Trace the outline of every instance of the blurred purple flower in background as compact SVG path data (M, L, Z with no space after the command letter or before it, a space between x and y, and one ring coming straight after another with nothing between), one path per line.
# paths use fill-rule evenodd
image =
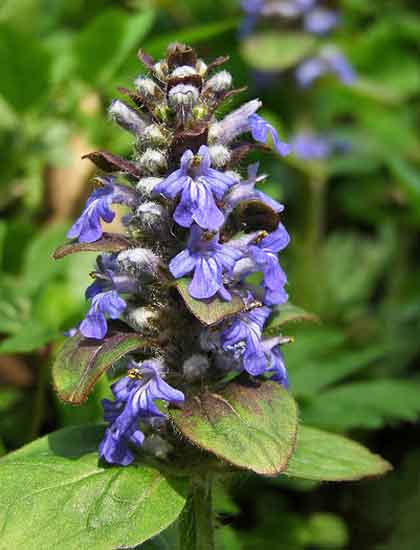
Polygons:
M296 77L299 84L304 88L309 87L314 81L323 76L331 74L337 76L343 84L350 85L355 81L356 77L354 70L345 56L338 50L334 47L330 46L326 46L321 50L317 56L308 59L300 64L296 71Z

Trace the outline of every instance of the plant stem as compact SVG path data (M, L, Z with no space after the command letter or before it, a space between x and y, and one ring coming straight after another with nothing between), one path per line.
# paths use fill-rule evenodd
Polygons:
M307 181L306 196L305 204L303 237L298 267L298 277L300 304L301 305L317 312L321 305L322 287L322 274L323 270L322 259L322 244L325 232L326 202L326 179L321 174L317 177L314 177Z
M180 548L183 550L214 550L214 533L212 501L212 488L213 480L210 474L199 476L191 478L190 491L186 507L180 520Z

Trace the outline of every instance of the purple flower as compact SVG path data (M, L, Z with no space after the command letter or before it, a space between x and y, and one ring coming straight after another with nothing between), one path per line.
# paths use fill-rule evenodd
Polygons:
M257 173L258 173L259 163L256 163L248 167L248 178L241 181L231 188L231 190L225 198L225 209L226 213L230 213L237 205L244 201L256 199L261 201L278 213L282 212L284 210L284 206L273 199L255 187L258 182L264 180L265 176L258 178Z
M333 147L331 140L323 136L317 136L309 132L302 132L297 134L292 141L292 149L296 156L302 159L306 160L321 159L325 158L331 154Z
M130 449L130 445L137 448L141 446L144 440L144 436L139 427L139 420L148 421L166 416L155 406L154 400L161 400L170 403L181 403L185 400L183 393L173 388L163 380L161 364L156 360L149 360L139 365L133 362L127 376L121 379L112 386L112 391L116 401L103 400L104 418L109 424L104 437L99 447L99 455L108 462L125 466L133 462L135 457Z
M287 278L279 263L277 254L288 245L290 238L286 230L281 223L279 226L275 231L264 238L256 245L248 245L248 252L249 255L256 265L263 273L263 280L262 285L265 290L264 303L269 306L285 303L289 297L284 289Z
M102 234L101 220L107 223L112 222L116 214L112 210L110 205L120 203L131 204L134 198L132 191L126 187L114 184L112 178L100 179L103 184L103 186L94 191L90 196L81 215L67 233L68 238L76 238L81 242L89 243L94 242L101 238Z
M306 13L304 20L304 26L305 30L311 33L319 35L325 35L333 29L339 24L339 17L337 13L331 10L320 8L316 8Z
M261 339L264 325L271 312L268 307L262 307L252 310L251 312L239 314L232 323L221 335L221 345L224 350L232 352L236 358L242 358L243 368L250 374L256 376L264 373L267 365L267 360Z
M209 137L219 144L227 145L242 134L250 131L249 123L249 119L262 105L261 100L255 99L246 103L226 116L220 121L212 125L209 130Z
M87 291L87 297L91 298L91 306L85 318L79 326L80 331L86 338L103 339L107 332L107 317L113 319L117 319L125 309L127 305L123 299L119 297L118 293L114 290L102 292L98 292L99 286L94 287L91 285Z
M262 9L264 5L264 0L241 0L241 5L242 9L247 13L241 25L239 35L243 37L251 33L258 21Z
M268 363L265 373L268 374L272 374L271 379L272 380L281 384L287 389L289 388L289 383L288 376L280 346L281 338L277 337L262 341L262 346L265 352Z
M271 135L275 148L280 155L283 156L287 155L290 151L290 146L280 140L277 132L275 128L270 124L266 122L263 118L256 114L252 114L254 115L249 116L248 120L252 137L257 141L262 143L267 144L269 134Z
M335 74L343 84L349 85L353 83L356 77L355 72L344 55L334 48L327 47L322 50L318 56L306 60L296 69L296 76L299 83L302 87L307 87L320 77L329 74Z
M189 227L195 222L203 229L214 231L220 228L224 222L224 215L216 205L215 198L221 199L225 193L237 180L231 175L212 169L208 149L204 144L199 150L198 155L194 155L191 150L186 151L181 158L181 167L160 183L154 189L154 193L159 193L170 199L174 199L181 193L181 199L174 213L174 219L181 227Z
M262 14L267 17L274 16L278 16L286 19L295 18L300 16L313 6L315 0L282 0L284 1L272 2L265 5L262 10Z
M198 299L208 299L212 297L218 293L222 299L230 301L231 295L224 286L223 279L223 273L231 274L236 261L243 255L239 250L227 245L221 245L218 241L219 236L217 234L209 238L198 226L194 225L191 230L187 248L171 260L169 268L173 276L177 279L193 271L195 272L192 280L188 287L189 292L192 297Z

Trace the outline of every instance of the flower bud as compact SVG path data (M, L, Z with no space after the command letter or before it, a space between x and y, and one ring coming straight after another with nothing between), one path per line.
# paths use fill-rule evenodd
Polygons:
M256 99L248 102L228 115L222 120L212 125L209 130L209 143L216 143L227 144L243 133L249 131L249 117L254 114L261 106L261 101Z
M213 92L218 93L224 92L228 90L232 87L232 77L230 73L224 70L216 74L209 79L206 83L204 87L204 92L209 90Z
M166 78L168 74L168 67L166 62L164 61L160 61L155 64L153 69L156 76L159 80L164 81L165 81Z
M135 248L133 249L129 249L119 253L117 257L117 262L122 270L140 277L143 277L147 279L154 278L157 276L159 266L161 265L161 261L159 257L150 250L143 248Z
M139 197L143 199L152 197L154 187L163 180L163 178L155 177L146 177L140 179L137 184L136 189L137 193L141 196Z
M134 83L137 90L139 94L143 95L148 98L151 98L155 96L156 86L155 82L150 78L143 76L139 76Z
M124 319L130 327L139 332L150 336L157 333L158 329L156 325L159 315L159 311L151 309L147 307L130 307L130 305L124 313Z
M164 135L161 130L159 126L155 124L150 124L152 125L147 126L144 131L141 137L143 141L148 143L153 146L163 146L166 142Z
M167 161L165 155L159 151L154 149L149 148L141 156L139 160L139 164L141 171L152 176L162 173L167 169Z
M195 354L185 361L183 365L183 373L185 378L188 382L192 382L200 380L206 373L209 367L209 362L207 357L203 355L199 354Z
M184 78L190 76L194 76L198 73L197 72L193 67L186 65L182 66L181 66L174 69L171 74L171 78Z
M139 113L121 101L117 100L114 100L109 108L109 113L112 119L120 126L126 130L137 136L143 132L146 127L146 122L139 114Z
M199 98L199 92L197 88L192 85L179 84L170 90L168 99L170 106L174 109L187 109L191 110L197 102Z
M136 211L136 217L138 221L137 225L146 232L159 233L166 233L168 229L169 216L166 208L157 202L152 201L148 201L141 204Z
M211 163L214 168L219 169L224 168L229 161L231 157L229 149L223 145L216 144L209 147L209 154L211 159Z
M146 438L142 446L144 452L145 452L160 460L166 460L169 454L172 450L172 446L164 439L160 435L153 434Z
M199 75L203 77L204 77L207 72L208 68L207 64L201 59L198 59L196 65L196 70Z

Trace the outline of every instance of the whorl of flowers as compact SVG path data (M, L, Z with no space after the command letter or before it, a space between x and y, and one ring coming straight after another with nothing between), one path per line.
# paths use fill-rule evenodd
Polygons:
M141 51L138 56L150 73L135 80L135 90L120 89L130 104L115 99L109 110L110 116L121 127L134 135L134 153L132 161L104 152L87 155L100 169L99 188L92 193L82 213L67 235L83 243L104 243L102 250L116 237L102 231L102 222L111 222L115 215L111 205L124 203L130 212L123 220L127 236L118 236L119 250L99 255L92 285L85 292L91 308L77 329L87 339L102 340L117 325L150 339L150 347L128 357L126 375L111 386L115 401L103 401L108 428L100 447L100 456L110 463L126 465L135 459L133 451L144 443L146 434L156 429L170 441L171 431L160 401L177 406L203 382L210 387L224 378L229 371L271 378L287 387L287 376L280 349L281 338L264 338L264 328L274 306L287 302L286 276L279 264L278 255L288 244L289 237L279 217L284 207L255 187L265 178L257 175L258 165L251 165L245 175L238 166L250 150L271 144L280 155L288 154L289 147L281 141L275 129L256 113L262 105L258 99L250 100L220 120L216 114L220 105L239 90L232 90L232 75L218 67L228 59L219 58L209 64L198 58L194 50L179 43L169 47L165 58L157 62ZM196 306L201 304L212 308L236 304L214 323L203 323L196 314ZM260 284L249 282L249 275L260 273Z

